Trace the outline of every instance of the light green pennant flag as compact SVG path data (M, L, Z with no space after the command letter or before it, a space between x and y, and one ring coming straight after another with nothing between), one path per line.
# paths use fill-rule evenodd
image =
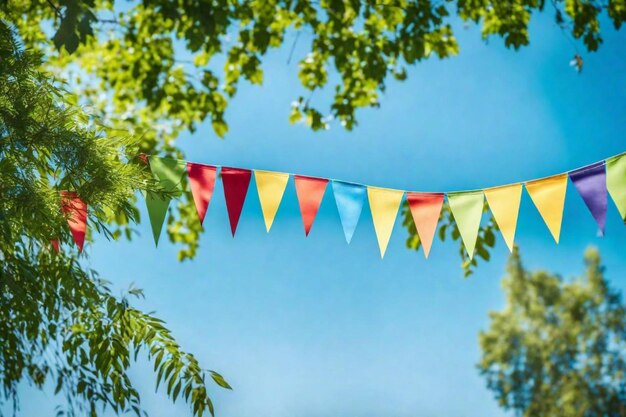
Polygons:
M622 218L626 223L626 154L615 156L606 160L606 174L607 188L614 202L618 209Z
M469 256L472 260L482 215L484 202L484 196L482 191L473 191L469 192L448 193L448 201L451 211L459 229L460 234Z
M169 158L162 158L155 156L150 156L149 159L151 171L156 179L159 180L161 187L167 191L176 193L176 195L182 193L182 178L186 168L186 162ZM171 198L170 196L160 196L155 193L146 192L146 203L155 243L158 247L158 242Z

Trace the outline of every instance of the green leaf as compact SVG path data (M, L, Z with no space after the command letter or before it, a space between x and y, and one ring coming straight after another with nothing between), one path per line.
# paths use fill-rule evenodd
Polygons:
M220 386L223 388L232 390L232 388L225 380L220 374L214 371L210 371L211 376L214 381Z

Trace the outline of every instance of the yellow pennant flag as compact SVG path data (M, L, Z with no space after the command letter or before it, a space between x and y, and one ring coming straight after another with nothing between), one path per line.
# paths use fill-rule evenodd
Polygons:
M259 198L267 232L269 232L283 196L290 174L284 173L255 170L255 177Z
M491 211L503 236L508 248L512 252L522 193L522 184L515 184L504 186L491 188L483 190Z
M531 181L526 183L526 188L532 200L550 231L558 245L559 240L565 200L568 177L567 173L558 175L543 179Z
M399 207L405 192L398 190L370 187L368 186L367 189L370 208L372 215L375 230L381 254L381 258L384 256L393 228Z

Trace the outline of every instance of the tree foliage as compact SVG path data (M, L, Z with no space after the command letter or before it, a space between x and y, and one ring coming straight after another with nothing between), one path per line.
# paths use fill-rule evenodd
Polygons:
M0 193L2 200L0 207L0 347L0 405L13 401L14 407L18 407L18 386L25 381L42 390L47 381L55 386L55 393L65 396L65 405L59 412L68 415L96 415L108 406L118 413L143 414L139 395L128 375L129 364L143 351L154 366L157 382L166 385L166 392L174 401L181 396L192 406L194 415L200 416L207 410L213 412L204 373L224 388L229 386L220 375L202 369L195 358L180 347L162 321L131 307L129 296L141 296L141 290L132 287L122 298L114 296L107 282L85 267L69 244L58 254L51 248L50 239L71 242L66 216L61 211L59 193L62 189L75 191L89 206L90 228L110 237L112 233L107 229L113 218L121 225L138 220L132 199L139 189L161 193L144 166L133 162L132 157L137 151L128 139L103 136L94 119L88 118L66 98L71 96L56 87L49 76L39 71L42 59L38 54L23 50L5 23L0 21Z
M507 301L503 311L490 313L491 324L488 330L480 334L480 345L483 352L479 367L501 406L526 417L538 416L587 417L616 417L626 415L626 308L619 293L609 287L597 250L589 249L585 255L586 273L580 278L567 283L559 276L542 271L530 272L523 267L517 250L510 256L508 274L503 281Z
M480 25L483 38L501 37L507 47L517 49L530 43L529 24L533 13L552 13L558 26L569 36L583 43L587 50L594 51L601 45L600 21L605 20L619 29L626 18L626 0L415 0L147 0L124 3L111 0L2 0L0 12L17 27L28 47L46 52L48 69L65 74L84 104L114 132L125 131L142 136L141 149L147 153L163 153L184 158L173 142L183 130L194 131L199 123L209 119L217 136L223 136L229 131L224 112L243 81L260 85L264 79L263 58L273 49L283 47L290 50L288 62L297 44L306 43L308 52L298 58L298 74L303 89L295 98L289 119L292 123L303 121L314 130L327 129L335 120L348 130L357 126L357 109L378 106L389 80L406 80L408 67L431 57L447 58L460 52L453 28L459 20ZM175 212L168 219L168 233L171 240L182 245L178 259L194 258L201 227L195 216L191 195L188 189L183 195ZM492 220L481 232L478 243L478 257L487 260L493 229ZM419 241L405 206L405 224L409 231L408 248L419 249ZM442 217L442 225L452 239L458 239L458 233L447 208ZM331 87L333 94L331 102L314 104L314 92ZM461 248L466 275L476 261L469 261ZM582 66L582 59L577 53L576 66Z

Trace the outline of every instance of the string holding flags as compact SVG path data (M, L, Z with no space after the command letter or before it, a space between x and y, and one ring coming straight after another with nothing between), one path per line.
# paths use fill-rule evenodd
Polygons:
M294 178L295 189L306 237L310 232L327 188L332 189L346 242L350 243L357 226L366 200L369 205L381 256L384 257L402 201L405 195L426 259L429 255L443 206L447 202L469 257L473 256L484 208L489 208L509 250L513 249L522 193L525 188L555 241L559 243L567 187L570 179L597 224L600 235L604 235L609 196L626 224L626 152L599 162L560 174L535 180L469 191L424 193L376 187L344 181L278 172L208 165L155 156L148 157L151 172L164 189L174 196L182 192L182 178L187 174L200 224L204 220L219 172L222 182L231 231L234 237L253 173L266 230L269 232L281 203L290 177ZM171 197L160 197L151 192L145 194L155 244L157 245ZM77 244L82 248L81 232L71 229Z

